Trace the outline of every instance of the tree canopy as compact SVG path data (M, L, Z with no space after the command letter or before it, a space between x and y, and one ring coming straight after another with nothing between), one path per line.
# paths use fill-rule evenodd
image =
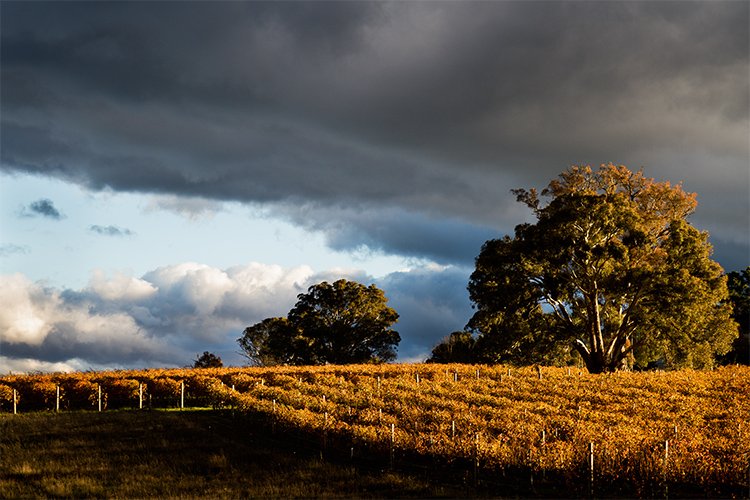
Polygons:
M483 353L501 362L542 362L563 357L572 349L579 354L591 373L614 371L634 361L642 365L660 358L672 366L710 367L716 355L726 353L737 331L727 300L726 278L721 267L710 258L712 250L707 233L696 230L686 219L696 208L696 196L669 182L657 182L625 167L608 164L595 171L587 166L573 166L550 183L540 194L534 189L513 191L519 201L530 207L537 221L516 226L515 235L485 242L467 288L476 311L467 326L479 333Z
M298 295L298 301L285 318L268 318L259 323L246 328L238 342L244 353L256 364L265 365L285 364L290 365L368 363L392 361L396 356L396 349L401 337L391 326L399 319L396 311L388 306L384 292L372 284L368 287L356 282L341 279L331 284L324 282L310 287L307 293Z
M208 351L204 351L204 353L194 360L194 368L216 368L223 367L223 363L220 357Z
M733 316L739 327L739 334L733 344L732 350L725 358L725 362L745 364L750 364L750 266L742 270L728 273L728 280L729 300L733 308Z
M431 356L425 361L428 363L474 363L478 361L478 355L476 352L476 340L470 331L455 331L445 338L432 349Z

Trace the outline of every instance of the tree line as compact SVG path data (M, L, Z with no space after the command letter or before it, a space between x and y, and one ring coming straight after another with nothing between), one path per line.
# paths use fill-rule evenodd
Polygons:
M750 268L728 274L713 260L708 234L693 227L688 220L697 206L696 195L668 182L657 182L623 166L607 164L595 171L590 166L572 166L542 190L514 189L515 198L531 210L537 222L517 225L514 234L484 242L467 286L475 312L463 331L453 332L434 347L428 362L539 364L567 365L581 362L592 374L659 364L670 367L708 368L719 362L749 364ZM398 318L381 289L342 279L330 284L324 281L309 288L285 317L268 318L245 329L238 341L243 353L257 365L284 365L378 363L395 360L400 335L392 328Z

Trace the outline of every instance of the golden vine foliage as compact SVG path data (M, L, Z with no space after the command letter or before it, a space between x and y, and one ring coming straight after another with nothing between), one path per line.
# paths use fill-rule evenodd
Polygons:
M105 395L130 398L132 407L138 407L139 392L178 399L184 386L186 404L227 405L265 415L276 424L312 433L332 435L375 452L388 452L392 446L401 453L453 460L473 460L488 468L521 467L527 469L577 475L585 468L590 442L595 448L597 477L646 483L668 481L707 486L718 484L741 485L747 480L750 452L750 367L725 367L715 371L631 372L594 375L564 368L511 368L500 366L447 365L352 365L342 366L152 370L0 377L0 400L7 402L12 388L18 390L21 412L29 400L53 409L56 386L63 386L62 396L69 403L83 401L81 409L92 409L100 385Z

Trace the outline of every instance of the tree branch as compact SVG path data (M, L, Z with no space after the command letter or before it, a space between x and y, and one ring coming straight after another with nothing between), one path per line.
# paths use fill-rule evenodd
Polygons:
M544 294L545 299L550 306L552 306L555 313L558 317L564 321L570 326L574 326L572 319L565 308L565 305L561 302L553 298L548 294Z
M582 358L588 369L590 369L591 355L590 351L583 341L576 339L572 345L572 346L579 354Z

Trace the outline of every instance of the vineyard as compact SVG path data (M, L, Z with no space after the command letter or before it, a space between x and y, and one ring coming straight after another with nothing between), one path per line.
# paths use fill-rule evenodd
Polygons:
M361 365L353 366L155 370L7 376L0 378L0 411L10 412L90 410L103 411L119 408L215 407L259 415L271 430L293 432L302 437L318 440L322 449L332 454L367 457L392 467L418 463L431 468L460 468L476 479L522 474L526 481L555 480L569 494L579 495L616 493L639 496L659 495L666 489L712 496L748 496L750 483L750 367L725 367L715 371L683 371L589 375L576 369L455 365Z

